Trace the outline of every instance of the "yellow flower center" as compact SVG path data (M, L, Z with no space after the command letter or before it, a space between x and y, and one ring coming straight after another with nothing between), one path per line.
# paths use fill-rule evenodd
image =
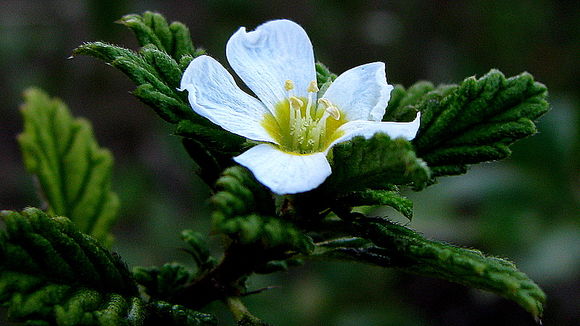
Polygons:
M294 82L287 80L284 86L288 93L287 98L276 104L274 114L266 113L262 125L272 137L276 140L283 151L301 154L306 154L324 151L331 143L343 134L337 129L347 121L340 110L327 99L314 100L319 90L314 80L307 87L308 98L293 96Z

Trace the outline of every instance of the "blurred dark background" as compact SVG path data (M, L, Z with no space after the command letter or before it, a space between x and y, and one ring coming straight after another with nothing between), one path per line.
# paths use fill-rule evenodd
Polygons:
M188 257L179 250L178 232L186 227L209 233L208 189L194 174L194 165L180 147L179 139L171 135L171 128L128 93L134 87L123 74L87 56L68 60L72 50L83 42L101 40L133 48L137 47L130 31L113 22L125 14L158 11L189 26L194 42L224 63L225 42L239 26L254 27L269 19L288 18L300 23L311 36L317 58L337 73L357 65L373 61L386 61L389 82L408 86L421 78L438 83L455 83L470 75L480 76L495 67L510 76L527 70L549 87L552 110L539 122L540 134L515 144L513 157L503 162L476 166L466 176L445 178L424 192L407 194L415 200L415 218L408 225L431 237L512 259L549 294L544 325L580 325L580 170L579 113L580 1L513 0L509 1L416 1L243 1L239 0L191 1L68 1L2 0L0 7L0 154L0 209L14 209L39 205L31 178L25 173L15 138L23 126L18 110L23 89L36 85L67 102L74 115L87 117L93 124L99 142L112 151L116 159L113 185L122 200L121 218L115 229L117 239L115 248L131 266L161 264L169 259L189 263ZM276 325L533 325L535 320L515 304L487 293L444 282L363 265L310 263L286 273L251 278L251 290L274 284L280 287L246 299L251 311ZM218 303L207 308L228 321L228 315ZM406 222L392 210L376 212ZM212 239L218 253L221 241Z

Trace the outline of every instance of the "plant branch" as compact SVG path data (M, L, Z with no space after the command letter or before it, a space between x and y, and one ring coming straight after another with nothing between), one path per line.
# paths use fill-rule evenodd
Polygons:
M272 249L265 249L258 243L244 245L234 241L227 249L222 260L219 265L190 284L171 298L170 302L183 305L193 309L198 309L216 300L222 300L227 302L228 298L232 298L239 297L244 295L245 280L261 266L272 260L280 260L289 258L291 254Z

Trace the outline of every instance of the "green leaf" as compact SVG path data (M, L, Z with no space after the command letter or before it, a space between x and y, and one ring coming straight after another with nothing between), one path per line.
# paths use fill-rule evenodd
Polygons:
M159 116L168 122L175 124L182 120L191 120L201 124L212 125L209 121L195 114L187 102L187 94L177 90L183 70L176 60L166 53L150 45L141 49L140 53L102 42L84 43L73 51L73 55L87 55L102 60L126 74L137 86L134 95L146 104L152 107Z
M182 240L188 244L190 248L184 249L191 255L195 262L200 272L204 272L213 268L217 263L216 259L210 255L209 245L206 241L204 236L200 233L192 230L183 230L181 234Z
M189 309L180 305L173 305L169 303L161 301L156 301L149 304L148 307L151 313L147 321L147 325L155 326L160 325L189 326L213 326L217 325L217 320L211 315Z
M171 55L175 60L179 62L183 56L188 55L195 57L204 53L204 50L196 50L192 43L189 29L183 24L179 22L172 22L170 25L165 18L160 14L147 11L142 15L132 14L122 17L119 22L132 30L139 41L140 46L153 45L157 48Z
M318 61L315 65L316 72L317 78L317 83L319 86L320 90L318 94L319 99L325 92L332 83L337 77L337 75L332 73L325 65L319 62Z
M363 263L385 267L393 267L391 259L387 254L384 249L373 245L371 241L358 237L343 237L315 243L315 249L312 254L305 258L313 259L332 260Z
M42 196L48 205L48 212L55 215L68 216L81 231L94 237L107 246L111 244L112 238L109 232L117 217L119 202L117 195L111 191L111 177L113 158L109 151L98 146L89 123L83 119L74 119L63 102L57 99L52 99L39 89L30 89L25 92L25 103L21 110L24 120L24 132L18 138L27 170L38 178Z
M371 138L356 137L351 141L334 146L332 162L333 173L321 187L320 191L330 194L341 194L368 189L388 189L394 185L412 185L418 189L423 188L430 177L429 170L422 160L416 157L412 146L409 142L399 138L392 140L385 134L377 134Z
M219 191L211 199L215 209L212 216L214 229L218 232L226 234L244 244L259 242L266 248L285 248L305 253L312 249L312 240L298 229L290 222L275 217L273 200L270 193L261 185L257 182L249 171L239 166L226 169L218 181L216 186Z
M413 213L413 202L410 200L404 197L396 190L372 190L369 189L361 191L356 191L348 194L343 197L337 199L342 205L351 207L360 206L390 206L402 214L408 219L412 219Z
M0 304L8 307L8 315L11 320L40 325L72 326L76 325L99 326L123 325L138 326L158 325L162 321L167 325L215 325L215 319L210 316L181 307L159 302L146 303L139 296L137 287L129 271L118 255L112 253L103 248L96 240L78 231L71 221L63 217L50 217L42 211L34 208L28 208L20 213L11 211L0 211L0 216L6 225L6 232L0 232ZM190 278L178 267L168 267L158 278L165 283L160 289L164 290L177 284L176 279L183 281Z
M377 247L372 250L378 262L396 267L403 271L431 277L439 278L492 292L514 301L535 316L541 316L546 297L543 291L526 275L518 270L514 264L504 259L484 255L480 252L475 250L460 248L448 244L428 240L416 232L405 227L395 224L383 219L360 218L353 222L359 236L369 240ZM369 249L366 245L360 249Z
M119 325L140 325L145 316L144 305L138 297L137 288L125 266L118 256L112 254L106 250L95 240L77 231L72 222L64 217L51 218L39 209L29 208L20 213L9 211L2 211L0 215L6 224L6 230L0 239L2 246L0 265L0 302L9 307L8 314L11 319L20 321L31 320L46 321L56 325L109 325L113 322Z
M128 15L122 18L120 22L130 28L136 35L142 48L138 53L124 48L101 42L86 43L74 50L73 55L87 55L97 58L118 69L130 78L137 86L133 93L138 99L149 106L164 120L177 126L174 134L183 137L183 143L188 153L200 166L200 177L209 184L213 184L223 170L231 164L231 157L239 154L245 146L246 139L228 132L195 113L189 105L186 92L178 90L183 72L194 57L204 52L196 50L191 43L189 32L183 24L175 22L168 25L166 20L159 14L147 12L142 15Z
M423 96L434 89L433 83L422 81L416 83L407 90L406 90L400 85L396 85L391 93L389 102L384 116L382 120L384 121L405 122L409 122L415 119L417 112L415 105L423 99Z
M179 292L189 283L195 278L195 274L184 266L177 263L168 263L160 267L136 267L133 271L133 276L136 282L143 286L148 295L155 300L164 300L169 301L175 294Z
M445 86L426 94L415 108L422 112L420 129L413 143L419 156L430 166L434 177L464 173L468 165L507 158L511 153L510 145L518 140L534 134L537 130L534 121L548 111L547 90L545 86L533 80L532 76L526 73L506 79L502 73L496 70L492 70L480 79L472 77L466 79L458 86Z

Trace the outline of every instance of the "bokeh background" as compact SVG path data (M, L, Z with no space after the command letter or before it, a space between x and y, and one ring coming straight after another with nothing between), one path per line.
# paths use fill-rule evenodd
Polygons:
M515 0L507 1L425 1L409 0L387 1L252 1L230 0L198 1L111 1L1 0L0 7L0 209L14 209L39 205L31 178L25 173L15 138L23 126L18 110L23 89L36 85L67 102L74 114L92 120L99 143L111 149L116 159L113 185L122 200L121 218L115 229L117 239L115 248L132 266L161 264L169 260L191 263L181 251L177 232L186 227L209 233L208 204L209 189L195 176L195 166L180 147L179 139L171 135L171 128L128 93L134 87L124 75L94 59L83 57L67 59L75 47L86 41L101 40L133 48L137 45L130 32L113 22L125 14L151 10L163 13L170 20L179 20L189 26L195 43L223 62L225 41L240 26L254 27L269 19L288 18L297 21L309 32L318 59L338 73L357 65L373 61L386 61L389 82L408 86L421 78L438 83L455 83L470 75L480 76L494 67L511 76L527 70L549 87L552 110L539 123L540 134L513 145L514 155L504 162L475 166L465 176L445 178L421 193L407 193L415 202L415 218L409 223L390 210L376 212L404 222L431 237L512 259L549 293L544 325L580 325L580 150L579 133L580 1ZM246 299L251 311L276 325L534 325L534 320L517 305L496 296L445 282L362 265L310 263L285 273L251 278L251 290L274 284L280 287ZM232 320L219 303L207 308L222 317L225 325ZM218 254L220 239L211 239Z

